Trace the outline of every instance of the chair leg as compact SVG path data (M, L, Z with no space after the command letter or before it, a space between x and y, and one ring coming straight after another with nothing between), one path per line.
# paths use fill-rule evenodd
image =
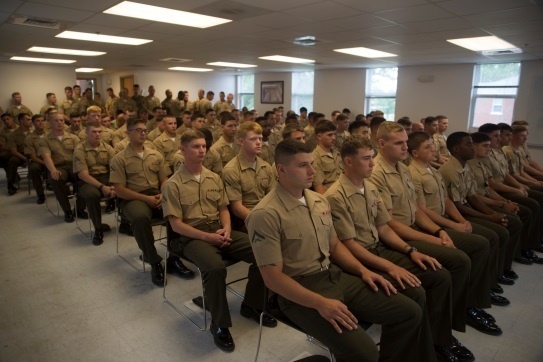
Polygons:
M120 219L120 215L116 212L115 211L116 225L116 252L117 256L137 271L140 272L145 273L146 270L145 263L143 256L143 254L141 254L142 264L142 268L141 270L137 267L130 261L121 255L119 249L119 233Z
M167 270L167 261L165 265L164 279L165 283L163 290L163 298L165 303L167 304L179 314L184 317L201 331L206 331L208 327L207 318L207 311L205 308L205 299L204 294L203 279L202 282L202 289L203 311L204 314L203 319L203 326L197 323L194 318L183 312L181 308L179 308L171 301L167 297ZM185 305L182 306L189 310L193 314L198 314L193 311ZM165 260L167 260L169 256L168 249L165 254ZM201 272L199 268L197 268L199 274L201 279Z
M263 328L263 323L264 313L263 311L260 315L259 329L259 333L257 343L257 348L255 358L255 360L253 361L257 362L260 350L262 336Z

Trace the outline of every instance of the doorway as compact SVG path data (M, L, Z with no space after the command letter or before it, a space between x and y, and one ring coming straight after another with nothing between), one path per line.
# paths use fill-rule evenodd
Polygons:
M133 90L134 80L134 76L132 75L128 75L130 76L126 76L120 77L121 90L123 88L127 88L128 90L128 96L131 97L133 96Z

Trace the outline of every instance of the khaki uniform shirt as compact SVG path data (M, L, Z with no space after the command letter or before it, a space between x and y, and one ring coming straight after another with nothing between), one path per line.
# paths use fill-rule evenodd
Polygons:
M188 127L184 125L186 124L181 124L181 126L176 129L176 133L179 135L182 135L188 128Z
M439 172L442 174L449 197L454 202L460 202L463 204L468 204L467 197L477 194L476 189L476 183L472 176L472 171L468 164L463 168L459 161L453 156L443 165L442 165Z
M171 216L177 217L190 226L196 227L211 221L219 221L219 210L229 204L221 178L216 174L203 167L201 172L199 181L182 165L178 171L164 184L162 190L163 194L162 205L164 217Z
M220 174L223 169L223 165L221 157L219 153L215 150L209 149L206 153L204 160L202 165L207 169L215 173ZM174 154L172 163L174 170L174 174L184 163L184 156L180 150Z
M27 155L31 155L33 154L37 156L41 156L41 153L39 151L40 143L41 139L45 137L47 135L45 134L39 135L34 132L36 131L34 131L25 138L24 145L25 143L24 154Z
M336 134L335 148L338 150L340 150L342 145L350 135L351 134L347 131L345 131L341 134Z
M77 145L80 141L77 136L67 132L64 132L62 140L59 140L55 134L51 132L40 140L40 145L39 154L43 157L44 154L49 154L55 166L62 166L68 164L72 164L73 160L73 153Z
M128 137L120 141L115 145L114 149L114 153L116 154L120 152L126 148L130 141ZM145 140L144 145L145 148L156 149L156 148L153 143L147 140Z
M489 187L488 182L489 177L491 177L491 172L484 163L476 159L472 159L467 162L467 164L471 170L473 178L476 184L475 183L476 190L479 195L488 196L488 192L487 188Z
M113 115L114 116L118 110L122 110L124 113L128 107L131 107L136 112L138 112L138 108L136 103L133 99L129 98L125 99L126 98L117 98L111 107L111 111Z
M56 105L47 104L43 106L42 106L39 113L41 116L45 116L45 113L51 108L53 108L58 111L60 110L60 107Z
M218 115L219 115L222 108L222 105L227 102L225 101L223 102L219 100L219 101L216 102L213 107L215 111L217 114Z
M215 143L222 137L223 133L223 131L221 127L219 127L212 132L213 139L213 143Z
M67 116L68 116L72 113L80 113L82 109L81 106L80 101L74 98L71 100L65 99L62 103L58 108L58 112Z
M203 115L205 116L207 110L209 109L213 109L213 106L211 100L210 102L207 98L203 98L205 99L200 100L198 106L198 112Z
M11 134L12 133L17 129L20 127L17 124L15 129L8 129L4 127L0 132L0 146L4 146L7 147L8 145L8 139Z
M114 97L108 97L105 105L106 111L110 113L112 117L115 117L115 113L111 110L113 110L113 106L116 101L119 98L116 96Z
M239 153L224 168L221 176L224 183L227 196L230 201L242 201L242 205L251 211L258 203L275 185L275 178L270 164L258 157L256 159L255 166L249 162Z
M79 133L82 132L84 132L84 128L81 128L77 130L73 130L72 126L69 126L65 128L65 132L67 132L74 135L79 137Z
M158 151L163 155L164 159L164 163L166 167L170 167L173 162L173 158L176 152L179 151L181 143L181 135L176 135L173 139L165 132L164 132L152 142Z
M522 158L522 163L525 165L529 165L530 160L531 156L527 145L525 144L522 146L521 146L519 150L521 154Z
M162 108L169 109L171 113L173 110L172 108L174 107L175 103L179 102L178 101L172 98L171 99L165 98L161 103Z
M507 174L509 173L507 160L504 154L500 150L496 149L492 149L487 158L482 160L483 164L485 164L490 171L493 178L495 182L500 183L504 183Z
M329 241L336 237L329 205L325 197L308 189L304 190L305 204L288 193L281 185L277 184L275 188L259 202L245 220L254 254L258 266L283 263L283 274L293 277L315 273L330 265L330 258Z
M236 107L234 103L232 103L224 102L221 106L220 110L216 113L219 114L225 111L229 112L233 112L232 111L237 108Z
M301 127L305 129L309 124L309 119L307 118L303 118L299 117L298 120L299 123Z
M161 154L157 151L144 146L143 159L129 144L124 150L114 156L110 164L110 182L124 185L129 189L136 192L140 192L151 189L160 189L160 181L166 178L168 173L164 166L164 160Z
M261 154L260 152L259 157L263 159L265 161L270 164L270 165L274 163L274 155L270 147L269 146L268 141L264 142L263 141L262 147Z
M10 149L12 148L16 148L19 153L24 154L24 142L26 137L31 133L30 131L24 132L22 131L22 127L19 127L10 133L7 139L7 145Z
M102 128L101 126L102 132L100 140L101 141L107 144L112 147L113 147L113 143L115 136L115 132L110 129L106 127L102 126ZM78 136L82 142L86 141L87 140L87 136L86 129L84 129L80 132L79 132Z
M135 102L138 110L145 109L146 109L146 100L144 96L140 95L135 95L130 98Z
M33 116L33 112L26 106L22 104L18 106L12 105L6 110L6 113L12 116L13 120L18 123L18 116L20 113L24 113L30 116L31 117Z
M392 211L392 215L394 219L399 221L404 224L410 226L415 223L416 209L416 203L417 197L411 174L406 166L402 162L397 162L395 167L390 165L380 154L375 159L375 164L370 181L377 186L381 194L382 199L387 209Z
M223 163L223 167L239 153L240 147L238 143L234 140L233 144L231 145L221 136L217 142L212 145L211 149L217 151L220 155Z
M145 97L145 108L150 112L152 112L154 107L160 107L161 105L160 99L154 96L151 96L149 95Z
M214 131L220 128L220 124L215 123L213 124L209 124L206 120L204 127L205 128L207 129L213 134Z
M308 124L304 129L304 130L306 141L313 135L315 130L314 127Z
M447 193L442 175L434 168L429 165L426 167L415 161L410 164L408 168L412 176L413 183L415 187L417 198L417 203L424 205L441 216L445 215L445 200L447 196Z
M109 174L109 166L111 161L114 156L114 152L112 147L104 142L100 141L98 147L94 149L86 140L76 146L74 152L73 169L76 174L82 171L88 171L89 175L94 176Z
M372 157L376 158L379 152L379 146L373 139L371 140L373 151L374 149L374 156Z
M276 125L272 130L272 132L269 137L268 140L268 144L273 153L275 152L275 147L276 149L277 144L283 140L282 135L282 128L280 125Z
M438 133L434 133L433 138L434 144L436 148L436 154L447 157L447 158L450 157L450 153L446 145L447 136L443 134Z
M157 126L157 123L156 118L152 118L152 119L147 121L146 126L149 132L153 131Z
M385 224L390 220L390 216L385 206L375 185L364 179L364 186L362 190L357 188L343 173L336 182L328 189L324 195L327 199L330 205L334 226L339 239L344 240L353 239L363 247L370 249L376 246L379 241L377 226Z
M147 134L147 140L151 141L152 142L156 139L161 135L162 135L164 131L157 127Z
M127 127L126 122L124 125L119 128L115 131L114 132L114 142L117 143L123 140L128 138L127 131Z
M509 172L512 174L520 174L523 170L524 165L522 161L523 158L519 147L517 150L510 146L504 146L502 149L505 155L508 162Z
M315 168L317 172L321 174L322 184L326 187L328 187L336 181L342 173L344 168L340 153L337 149L333 148L330 153L325 152L320 146L317 146L313 152L314 162ZM314 186L318 185L316 183L318 178L315 176L314 182Z

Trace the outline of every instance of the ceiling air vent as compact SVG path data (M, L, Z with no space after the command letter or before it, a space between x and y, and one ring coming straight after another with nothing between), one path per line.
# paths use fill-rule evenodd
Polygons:
M191 61L189 59L173 58L163 58L165 59L160 59L160 61L176 63L182 63Z
M513 48L515 49L496 50L492 50L482 51L481 54L487 56L509 55L514 54L520 54L522 53L522 49L518 48Z
M19 25L36 27L62 30L66 28L66 25L54 20L41 18L33 18L21 16L11 16L8 21L9 23Z

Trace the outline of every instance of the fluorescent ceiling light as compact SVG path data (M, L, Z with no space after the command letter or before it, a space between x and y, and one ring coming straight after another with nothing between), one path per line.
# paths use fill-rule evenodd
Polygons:
M60 63L65 64L74 63L77 61L76 60L56 59L44 58L24 57L14 56L9 59L13 60L26 61L33 62L54 63Z
M496 50L512 49L517 47L497 37L493 36L487 36L483 37L464 38L454 39L450 39L446 41L454 44L468 49L473 51Z
M94 72L101 71L104 69L102 68L78 68L74 71L82 73L89 73Z
M97 56L106 54L106 52L92 51L81 50L65 49L58 48L40 47L35 46L28 49L27 51L34 52L46 53L57 54L74 55L85 56Z
M352 48L336 49L333 51L362 57L370 58L374 58L393 57L398 56L395 54L389 53L368 48L362 47L356 47Z
M213 71L213 69L203 68L184 67L170 67L169 70L183 71L202 72L206 72Z
M152 40L124 37L105 35L97 33L89 33L69 31L65 31L55 36L55 37L70 39L99 42L119 44L130 45L140 45L154 41Z
M233 21L232 20L204 15L182 11L132 2L130 1L125 1L104 11L104 13L109 14L129 17L173 24L201 28L206 28L219 25Z
M259 57L259 60L260 59L283 62L292 63L314 63L315 61L316 60L307 59L292 57L277 55L272 55L274 56L269 56Z
M239 63L223 62L220 61L218 62L207 63L207 65L218 66L229 67L242 68L246 68L257 67L257 65L255 65Z

